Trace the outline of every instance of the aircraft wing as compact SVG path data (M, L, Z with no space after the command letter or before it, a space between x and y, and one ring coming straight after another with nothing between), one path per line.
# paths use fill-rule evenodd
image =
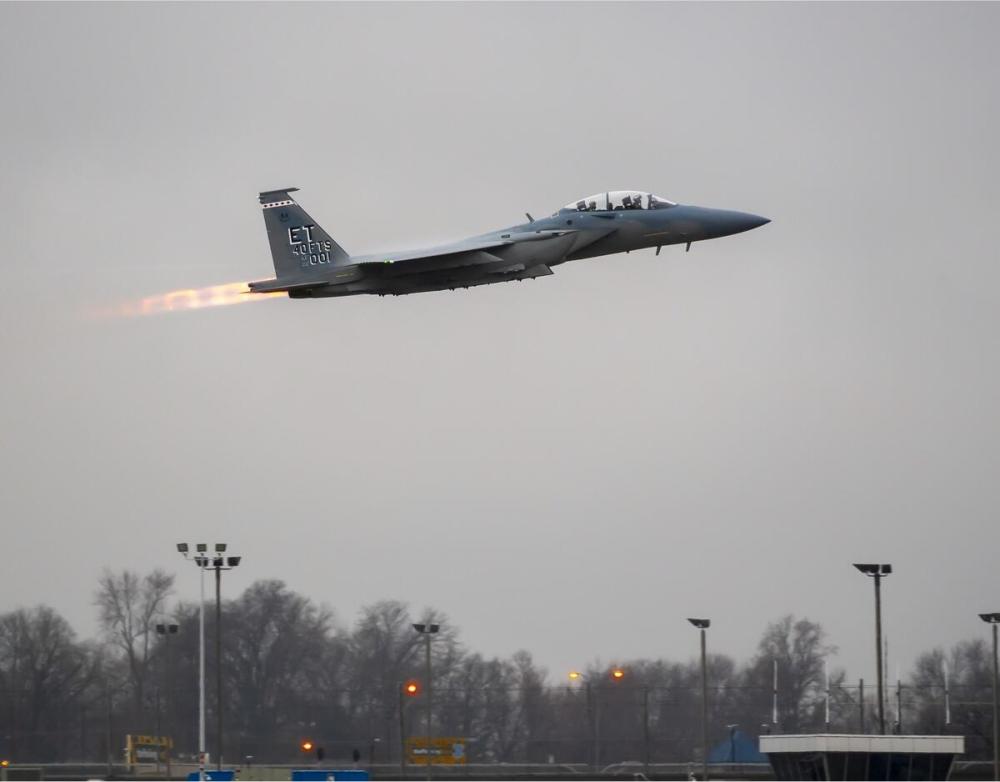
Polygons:
M500 248L527 241L544 241L575 233L573 229L512 233L502 238L474 239L426 249L368 256L355 260L359 266L366 269L379 268L381 273L387 276L394 276L418 273L435 269L457 268L463 266L502 263L502 258L495 254Z
M357 262L362 264L375 263L397 263L471 252L493 249L512 244L514 240L508 239L472 241L471 240L425 249L396 252L360 257Z

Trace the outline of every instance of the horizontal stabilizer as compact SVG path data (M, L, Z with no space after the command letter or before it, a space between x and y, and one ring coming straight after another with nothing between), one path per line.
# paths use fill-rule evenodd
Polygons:
M307 289L326 286L328 282L324 280L316 280L296 282L292 283L275 279L248 283L248 288L251 293L259 293L278 292Z
M259 199L261 204L265 204L270 202L282 200L287 200L290 193L297 192L300 188L290 187L292 188L287 188L269 191L266 191L259 193Z

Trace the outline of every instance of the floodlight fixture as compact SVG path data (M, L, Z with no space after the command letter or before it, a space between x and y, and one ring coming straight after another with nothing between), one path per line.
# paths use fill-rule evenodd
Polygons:
M196 543L196 552L203 553L207 552L208 548L207 544L203 543Z
M227 563L230 568L236 567L240 564L241 558L240 556L233 556L227 558Z
M187 543L178 543L176 547L178 552L184 554L188 554L189 547Z
M992 624L996 624L1000 623L1000 613L983 613L978 616L985 622Z
M215 543L215 551L218 553L222 553L226 551L227 547L227 543Z
M892 565L887 563L883 564L873 563L855 563L854 567L866 575L871 576L885 576L892 573Z
M710 619L688 618L689 623L690 623L695 627L701 629L707 629L710 625Z

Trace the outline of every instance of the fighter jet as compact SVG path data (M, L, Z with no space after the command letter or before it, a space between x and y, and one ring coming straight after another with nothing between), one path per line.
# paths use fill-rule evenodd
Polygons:
M276 275L275 279L248 283L251 293L287 292L290 298L317 298L363 294L396 295L463 288L500 282L531 279L552 275L552 268L569 261L655 247L657 256L662 246L697 242L743 232L771 222L766 218L747 213L679 204L643 191L609 191L571 202L548 217L536 220L526 213L527 222L428 249L362 256L350 256L291 196L298 188L286 188L259 193Z

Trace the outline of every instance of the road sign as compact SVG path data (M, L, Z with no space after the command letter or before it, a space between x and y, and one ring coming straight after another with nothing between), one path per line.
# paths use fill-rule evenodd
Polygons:
M457 737L433 738L430 742L430 748L428 752L428 742L426 737L412 737L407 740L407 754L409 763L415 765L426 765L430 762L436 765L463 765L467 762L465 738Z
M138 763L144 763L167 762L169 751L173 746L172 739L168 737L141 735L126 735L126 742L127 762L131 765Z

